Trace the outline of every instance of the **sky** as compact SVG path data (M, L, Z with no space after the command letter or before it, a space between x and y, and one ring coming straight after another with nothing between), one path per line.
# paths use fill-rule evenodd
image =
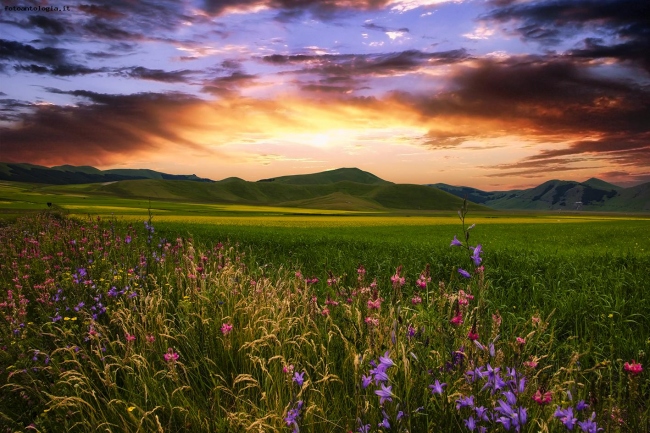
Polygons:
M492 190L532 187L551 179L583 181L593 176L626 187L650 181L650 2L642 0L134 0L33 1L0 1L0 161L46 165L90 165L100 168L146 168L173 174L192 174L217 180L233 176L252 181L277 176L317 172L343 167L359 167L391 182L423 184L440 182Z

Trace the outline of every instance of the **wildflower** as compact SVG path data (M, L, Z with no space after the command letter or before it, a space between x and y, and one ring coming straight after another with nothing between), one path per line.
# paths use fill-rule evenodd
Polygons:
M284 366L283 365L283 370L282 368L283 373L288 374L292 374L294 370L294 366L291 364L292 365Z
M542 390L538 389L532 398L539 405L544 405L549 404L552 400L552 395L550 391L542 392Z
M329 308L325 307L324 307L321 312L321 315L325 317L329 316L330 312Z
M464 420L464 422L469 431L474 431L476 428L476 423L472 415L466 420Z
M221 327L221 331L224 336L227 336L233 329L233 325L227 322L225 323L223 323Z
M366 324L374 326L378 326L379 325L379 321L378 318L370 317L371 316L367 317L364 320Z
M450 246L462 246L462 243L458 240L456 235L454 235L454 237L452 241L451 242Z
M482 406L474 408L478 419L481 420L485 421L489 421L488 414L488 409L483 406Z
M445 383L440 383L438 379L436 379L434 383L435 384L428 385L431 390L432 394L442 394L444 391L444 387L448 385Z
M136 340L136 336L134 335L132 335L127 332L126 334L125 332L125 337L127 342L132 342Z
M407 330L407 334L409 338L410 338L414 337L418 329L409 324Z
M526 344L526 340L524 338L518 337L517 336L516 341L519 345L523 345L522 346Z
M169 362L173 362L177 361L179 357L178 353L174 352L175 351L171 348L168 348L168 350L166 354L164 356L165 361Z
M467 336L470 341L474 341L478 340L479 336L477 329L476 319L475 319L471 329L468 334L468 336Z
M392 392L392 386L387 386L382 383L381 385L381 389L377 390L375 390L375 394L379 396L380 398L380 406L381 404L382 406L385 401L392 401L392 397L394 397L394 394Z
M368 424L363 425L360 419L358 419L360 426L357 431L359 433L370 433L370 430L371 426L372 425Z
M566 409L562 409L558 406L554 414L554 417L558 418L565 426L568 430L572 430L575 425L577 421L573 414L573 409L574 408L570 407Z
M153 343L155 340L155 336L154 336L150 334L146 336L146 339L148 343Z
M468 407L473 408L474 406L474 395L467 397L462 397L456 400L456 409L458 410L464 407Z
M414 295L411 300L411 301L413 305L417 305L421 303L422 303L422 298L420 296L416 295Z
M304 382L304 376L305 372L300 373L296 372L294 375L292 380L299 386L302 387L302 386Z
M482 251L482 246L479 244L473 249L473 253L471 257L475 265L478 266L481 264L482 259L480 255Z
M389 351L386 351L384 355L385 356L380 356L379 361L380 361L379 366L378 368L382 368L384 371L390 367L395 365L395 364L389 355Z
M453 317L450 321L451 324L455 326L458 326L462 324L463 323L462 314L459 313Z
M637 375L641 373L643 369L642 368L642 364L638 363L634 360L632 360L632 363L625 362L624 367L625 370L634 375Z
M131 406L127 408L128 413L129 412L132 412L135 408L135 406Z
M465 278L471 278L471 276L468 272L461 268L458 268L458 273Z
M598 428L597 425L594 420L596 415L593 411L592 414L589 419L586 420L581 422L578 422L578 425L584 433L596 433L603 430L602 428Z
M301 410L304 402L300 399L297 403L295 408L289 410L286 417L285 416L285 421L288 427L293 426L293 432L298 433L299 431L297 420L299 418Z
M589 406L584 400L580 400L577 404L576 406L576 410L579 411L581 411L589 407Z
M365 389L369 386L372 381L372 376L370 375L363 375L362 378L362 388Z
M378 425L378 427L387 428L385 429L390 429L391 426L390 425L388 418L384 418Z
M132 240L130 235L127 235L125 238L124 242L127 244L130 244Z

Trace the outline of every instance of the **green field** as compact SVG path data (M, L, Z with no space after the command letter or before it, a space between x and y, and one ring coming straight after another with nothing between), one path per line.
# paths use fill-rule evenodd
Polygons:
M645 370L636 375L624 367L635 359L646 368L650 342L650 246L647 241L650 219L642 215L469 211L465 226L477 224L470 232L469 245L482 244L482 271L464 281L456 269L475 269L467 249L449 246L454 235L464 241L463 227L457 214L447 211L343 211L327 209L133 199L90 193L94 186L64 187L44 196L50 188L3 185L0 196L3 217L0 278L7 289L0 297L5 319L0 330L0 393L0 424L18 432L33 423L39 431L93 431L100 424L107 431L293 431L293 414L302 431L355 431L370 423L372 431L467 431L468 408L456 408L460 399L470 395L494 413L489 431L515 431L496 419L502 391L486 393L467 380L467 371L482 366L518 369L528 382L513 387L517 404L528 412L507 422L520 422L520 431L568 431L555 411L585 400L589 410L576 415L575 431L589 431L589 416L608 432L637 432L650 430L650 381ZM396 365L387 369L391 401L379 401L379 378L367 389L359 385L372 368L368 363L388 354ZM496 355L475 347L467 337L475 328L484 346L494 342ZM536 404L535 391L552 393L552 404ZM287 366L305 373L305 383L296 383ZM448 383L444 393L431 392L433 380ZM385 301L380 310L372 310L369 303L378 297ZM104 316L87 308L102 300ZM43 215L51 196L59 203ZM431 281L421 288L418 282L426 272ZM466 292L476 297L461 306ZM449 324L462 313L461 326ZM111 295L111 285L124 294ZM386 419L391 428L377 426Z

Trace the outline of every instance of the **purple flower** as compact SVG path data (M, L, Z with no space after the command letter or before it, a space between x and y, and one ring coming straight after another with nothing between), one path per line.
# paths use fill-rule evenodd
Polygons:
M382 427L385 428L390 429L390 426L391 427L388 419L386 418L384 418L378 425L378 427Z
M457 238L455 234L454 237L452 241L451 242L450 246L462 246L462 244Z
M479 244L473 249L473 253L471 257L474 262L475 265L478 266L482 263L482 259L480 255L482 251L482 246Z
M383 382L388 382L389 378L386 372L375 369L371 372L372 374L374 370L374 375L375 385L379 384Z
M300 373L296 372L293 377L293 382L295 382L298 386L302 387L302 386L304 382L304 376L305 372Z
M390 359L389 353L387 350L384 355L385 356L380 356L379 360L379 364L378 368L380 368L384 371L388 369L390 367L395 365L395 364L391 358Z
M568 430L572 430L575 425L577 421L573 414L573 408L569 407L566 409L562 409L558 406L554 414L554 417L559 418L562 423L563 423Z
M476 428L476 423L472 415L466 420L464 420L464 422L469 431L474 431Z
M132 239L131 240L131 236L127 235L125 238L124 242L127 244L130 244Z
M297 420L299 418L301 410L303 405L303 401L301 400L297 402L297 403L295 408L289 410L286 417L285 416L285 421L288 427L293 426L293 432L298 433L299 431Z
M474 395L467 397L462 397L456 400L456 409L459 410L464 407L468 407L473 408L474 406Z
M372 425L368 424L363 425L360 419L358 419L360 426L357 431L360 433L370 433L370 430L371 426Z
M475 410L477 417L479 420L488 421L487 408L483 407L485 406L479 406L481 407L476 407Z
M392 397L395 395L392 392L392 386L387 386L382 383L381 385L381 389L377 390L375 390L375 394L379 396L380 398L380 406L381 404L382 406L385 401L392 401Z
M598 428L597 425L594 420L596 415L593 411L591 417L587 420L580 422L578 422L578 425L584 433L596 433L603 430L603 428Z
M468 272L461 268L458 268L458 273L465 278L471 278L471 276Z
M431 390L432 394L442 394L444 391L444 387L448 385L445 383L441 383L436 379L434 383L435 384L428 385Z
M372 381L372 376L370 375L363 375L362 378L362 388L365 389L369 386Z
M577 404L576 406L576 410L579 411L581 411L589 407L589 405L585 403L585 401L584 400L580 400Z

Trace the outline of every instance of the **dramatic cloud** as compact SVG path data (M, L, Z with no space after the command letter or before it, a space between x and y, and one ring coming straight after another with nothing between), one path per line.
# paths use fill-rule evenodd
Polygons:
M486 15L485 19L503 23L514 22L519 24L515 29L524 39L534 40L551 45L558 45L564 38L572 37L587 29L601 34L609 39L609 43L589 37L584 39L585 48L570 51L571 54L582 57L599 58L612 58L637 62L650 72L650 7L647 2L635 0L551 0L532 2L522 2L497 0L492 2L498 7Z
M53 105L39 105L34 112L21 116L20 126L0 129L3 140L2 148L3 160L9 162L30 162L50 165L67 163L104 165L117 162L132 154L160 151L164 146L186 146L197 150L197 144L184 139L178 134L177 128L183 124L178 112L188 107L198 105L199 101L186 95L176 94L149 94L119 95L101 94L88 91L65 92L50 88L51 93L72 95L91 102L74 107L61 107Z

